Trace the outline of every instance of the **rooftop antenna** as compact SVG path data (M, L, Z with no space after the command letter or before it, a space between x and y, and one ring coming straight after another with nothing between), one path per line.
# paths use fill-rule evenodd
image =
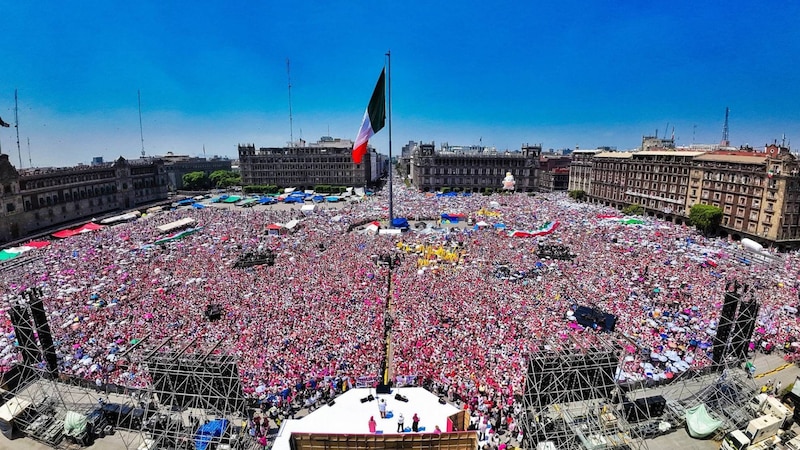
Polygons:
M144 157L145 155L145 150L143 136L142 118L141 111L141 101L140 90L137 90L138 106L139 117L140 127L140 135L142 147L141 150L141 156Z
M782 145L780 146L785 147L786 145L786 137L785 133L783 133L782 138Z
M698 125L694 124L693 127L692 144L695 144L696 130L697 126Z
M288 93L289 109L290 131L290 146L294 148L293 129L293 117L292 112L291 89L290 65L290 61L287 57L287 71Z
M729 138L729 107L726 107L725 114L725 118L723 127L722 140L720 145L726 147L730 145Z
M204 143L203 146L203 151L204 159L208 159L206 157L206 151Z
M27 142L29 161L29 167L33 167L32 164L31 154L30 145L30 139L31 138L27 137Z
M14 110L15 124L17 142L19 162L21 169L23 167L22 162L20 146L19 133L18 110L18 102L17 89L15 89L15 106Z
M669 127L669 123L667 123L665 127L664 138L665 140L668 134Z

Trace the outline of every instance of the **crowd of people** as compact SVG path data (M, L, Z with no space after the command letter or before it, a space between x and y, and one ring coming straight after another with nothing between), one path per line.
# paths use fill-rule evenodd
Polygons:
M708 366L726 284L735 280L753 287L761 306L753 345L759 349L778 348L793 351L800 336L797 314L799 253L782 254L773 264L741 263L741 245L728 239L703 237L690 227L645 217L640 223L619 220L617 210L574 201L561 194L471 196L443 197L411 191L397 184L393 215L428 224L403 234L378 235L357 225L388 218L386 193L379 193L366 201L304 215L298 210L206 209L178 209L54 242L24 269L2 273L0 289L6 308L28 287L41 286L57 349L60 373L131 387L144 387L151 381L141 359L150 350L235 354L245 396L301 405L377 380L384 357L383 335L386 315L391 313L392 371L402 382L422 385L472 409L476 416L503 429L521 430L514 421L523 389L527 355L542 350L590 348L603 340L602 332L579 325L572 314L578 305L587 305L616 316L616 333L623 338L625 355L618 376L620 381L665 380L686 371ZM198 231L179 240L153 245L161 236L156 227L183 217L194 217ZM20 357L13 351L14 331L5 313L0 318L0 369L6 369ZM268 251L275 255L274 265L233 268L241 254ZM566 249L572 258L540 260L536 253L539 243ZM549 221L558 223L551 233L533 238L510 237L510 230L536 230ZM268 234L265 225L299 219L301 225L290 233ZM500 279L494 275L498 263L526 276L518 279ZM471 218L482 226L437 221L443 213ZM413 252L413 248L455 249L449 258ZM203 312L210 305L221 305L221 320L208 321ZM396 265L376 265L384 255L394 255Z

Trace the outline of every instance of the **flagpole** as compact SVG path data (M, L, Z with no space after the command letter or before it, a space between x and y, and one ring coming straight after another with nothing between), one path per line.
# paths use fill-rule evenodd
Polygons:
M387 110L389 145L388 150L389 156L389 227L392 227L392 223L394 218L393 207L393 185L392 148L392 125L391 92L391 52L388 50L386 54L387 58Z

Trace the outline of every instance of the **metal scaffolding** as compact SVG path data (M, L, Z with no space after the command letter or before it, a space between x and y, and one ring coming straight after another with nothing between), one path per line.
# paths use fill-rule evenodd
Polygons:
M123 430L134 430L136 424L130 422L130 414L136 407L138 397L134 391L100 382L89 381L85 377L65 375L61 370L65 364L82 364L70 355L61 354L55 346L43 300L48 294L39 288L30 288L13 297L4 299L3 306L13 325L18 356L16 362L11 369L2 375L2 385L7 391L6 398L15 422L14 437L26 436L54 448L67 448L89 445L97 438L119 439L126 448L137 448L141 441L138 432L132 433ZM87 427L71 431L65 430L65 420L69 416L78 416L86 420ZM82 368L87 373L102 373L101 362ZM108 414L106 410L110 405L126 414Z
M561 343L541 343L540 350L529 355L523 402L526 418L522 423L524 434L523 447L527 449L647 449L646 445L627 421L623 409L623 397L616 381L616 375L622 348L606 339L588 347L582 347L576 344L566 347Z
M133 361L137 361L146 369L151 381L143 394L142 408L145 419L141 428L145 449L171 449L194 448L199 439L211 448L243 449L252 447L256 442L247 435L247 422L251 415L242 390L236 357L219 353L218 349L228 337L223 338L209 344L196 338L178 336L167 338L150 350L142 348L129 357Z

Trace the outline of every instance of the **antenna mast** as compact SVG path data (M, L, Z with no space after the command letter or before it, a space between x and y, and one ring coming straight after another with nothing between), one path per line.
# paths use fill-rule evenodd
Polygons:
M141 151L141 156L144 157L145 155L145 150L143 136L142 118L141 111L141 101L140 90L137 90L138 106L139 117L140 127L140 136L142 148Z
M730 145L729 138L729 109L730 108L726 107L724 124L723 127L722 141L721 141L720 145L726 147Z
M288 93L289 109L290 131L290 146L294 148L293 129L292 103L291 98L291 88L290 65L290 61L287 57L287 73Z
M15 107L14 109L15 125L17 142L19 162L20 164L20 168L22 168L22 162L20 146L19 134L18 111L18 104L17 89L15 89Z
M27 141L27 142L29 161L29 167L33 167L32 164L31 154L30 147L30 140L28 136Z

